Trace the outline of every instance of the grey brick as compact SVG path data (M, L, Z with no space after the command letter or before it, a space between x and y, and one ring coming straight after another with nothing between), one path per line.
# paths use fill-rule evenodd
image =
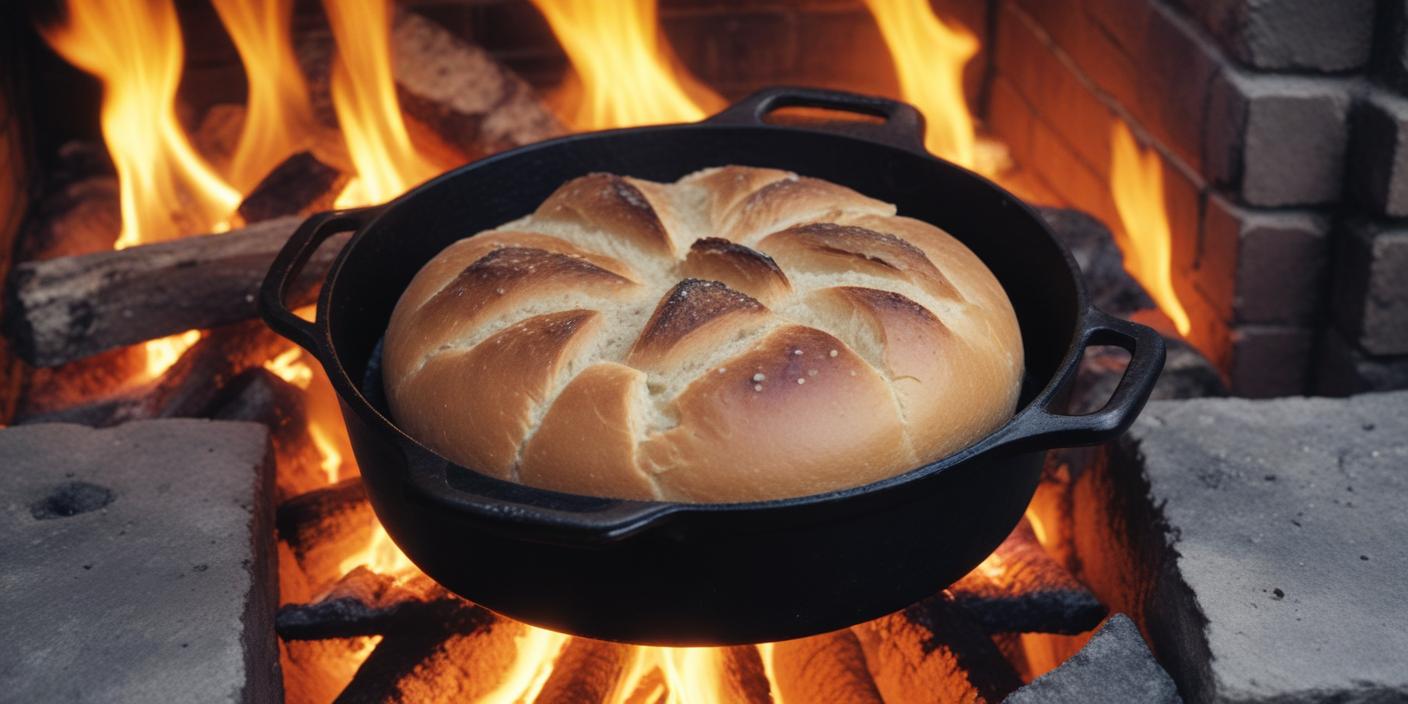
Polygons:
M143 421L100 431L73 425L30 425L0 431L0 613L0 701L142 702L266 702L282 700L273 618L277 603L271 502L272 462L267 429L252 423L193 420Z
M1408 389L1408 355L1376 357L1368 355L1346 340L1339 331L1332 327L1325 330L1317 347L1314 386L1314 391L1317 395L1342 396L1367 392Z
M1381 89L1375 89L1355 107L1348 158L1347 174L1348 196L1376 213L1398 217L1408 215L1408 100Z
M1314 333L1309 327L1261 325L1234 326L1231 333L1230 390L1234 395L1255 398L1268 398L1305 394L1308 384Z
M1173 704L1182 702L1172 679L1154 658L1134 622L1126 614L1114 614L1100 627L1082 649L1061 665L1016 691L1005 700L1005 704L1042 704L1052 702L1080 702L1088 704L1124 704L1130 702L1140 702L1144 704Z
M1408 514L1401 506L1408 484L1408 392L1362 395L1349 399L1210 399L1152 402L1108 457L1079 479L1070 513L1079 556L1086 561L1083 578L1112 608L1134 616L1186 699L1201 702L1389 702L1408 698L1408 611L1402 607L1401 577L1408 572Z
M1348 224L1338 240L1332 287L1332 309L1336 325L1356 345L1372 355L1395 355L1408 353L1408 227L1357 222Z
M1331 203L1339 200L1348 136L1348 120L1355 83L1348 79L1310 78L1274 75L1255 75L1227 69L1214 81L1205 126L1205 162L1210 180L1239 194L1249 205L1270 207Z
M1368 62L1373 35L1376 0L1173 0L1189 10L1216 39L1221 47L1240 62L1262 70L1297 70L1319 72L1340 72L1359 68Z
M1279 324L1309 324L1317 317L1323 294L1328 258L1330 221L1321 214L1303 211L1264 211L1237 206L1221 195L1208 196L1202 228L1202 244L1196 273L1197 285L1220 307L1219 314L1231 323Z
M1376 29L1371 61L1371 72L1377 80L1402 92L1408 92L1408 0L1381 0L1375 24Z

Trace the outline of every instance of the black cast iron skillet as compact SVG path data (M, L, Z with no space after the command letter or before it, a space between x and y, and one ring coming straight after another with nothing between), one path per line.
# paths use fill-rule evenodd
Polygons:
M574 635L646 644L717 645L782 640L836 629L894 612L951 584L983 560L1013 530L1035 490L1045 448L1105 442L1123 431L1142 408L1163 365L1165 343L1153 330L1108 316L1089 305L1075 264L1034 212L993 183L925 153L921 116L909 105L860 95L787 88L762 91L700 123L581 134L519 148L465 166L419 186L386 206L317 214L304 223L276 259L261 291L261 309L270 326L319 358L335 388L371 503L391 537L422 571L473 602L521 621ZM393 307L413 275L442 248L468 235L525 215L568 179L600 170L667 182L700 168L726 164L775 167L844 184L864 194L897 204L900 213L935 223L969 246L1003 283L1020 320L1027 369L1018 413L1005 425L962 452L881 482L822 495L744 504L686 504L600 499L529 488L490 478L441 458L396 428L381 399L378 346ZM1129 367L1106 407L1091 415L1069 416L1056 411L1084 347L1113 344L1131 352ZM333 233L357 230L333 265L320 294L315 325L292 315L282 298L311 252ZM781 106L813 106L878 116L884 123L809 129L765 124L763 116Z

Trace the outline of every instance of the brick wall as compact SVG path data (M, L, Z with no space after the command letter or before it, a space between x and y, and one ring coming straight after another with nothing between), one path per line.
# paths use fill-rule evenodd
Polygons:
M1173 264L1180 298L1196 321L1189 338L1223 369L1236 393L1253 396L1355 391L1408 381L1403 358L1408 349L1408 230L1393 219L1408 215L1408 68L1403 3L1356 0L995 0L991 82L985 112L990 129L1012 145L1016 159L1061 198L1119 227L1108 190L1110 126L1124 121L1163 161L1167 205L1175 237Z

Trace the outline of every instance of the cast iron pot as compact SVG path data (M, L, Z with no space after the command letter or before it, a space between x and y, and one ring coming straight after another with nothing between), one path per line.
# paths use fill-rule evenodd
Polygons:
M1141 410L1163 365L1165 343L1153 330L1108 316L1090 306L1074 262L1035 213L999 186L924 151L922 117L909 105L861 95L784 88L759 92L702 123L617 130L564 137L489 157L429 181L385 206L319 214L305 222L276 259L260 293L262 313L272 327L319 358L336 391L372 507L394 541L418 567L447 588L498 613L544 628L599 639L659 645L719 645L783 640L841 628L897 611L953 583L982 561L1016 526L1036 488L1045 448L1099 443L1119 435ZM697 169L726 164L774 167L836 182L898 206L899 212L940 226L974 250L1006 288L1020 323L1027 366L1019 410L1007 424L961 452L884 481L823 495L743 504L692 504L614 500L563 494L495 480L440 457L397 428L380 396L379 343L398 298L416 272L439 251L460 238L527 214L564 181L599 170L668 182ZM1111 344L1129 350L1132 360L1107 406L1091 415L1071 416L1057 412L1084 347ZM291 314L284 295L313 250L332 234L356 230L332 266L321 292L313 325ZM782 106L821 107L879 117L884 122L811 129L766 124L763 116Z

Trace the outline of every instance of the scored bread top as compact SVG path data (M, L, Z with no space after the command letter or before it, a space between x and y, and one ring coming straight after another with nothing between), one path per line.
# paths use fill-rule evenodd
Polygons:
M598 172L565 183L529 216L454 243L425 265L403 294L391 318L383 353L384 383L394 419L409 435L458 464L505 480L572 493L621 498L703 502L751 501L806 495L866 484L951 454L999 427L1015 410L1023 371L1023 352L1016 316L999 282L970 250L937 227L895 214L895 207L835 184L774 169L728 166L695 172L669 185Z

